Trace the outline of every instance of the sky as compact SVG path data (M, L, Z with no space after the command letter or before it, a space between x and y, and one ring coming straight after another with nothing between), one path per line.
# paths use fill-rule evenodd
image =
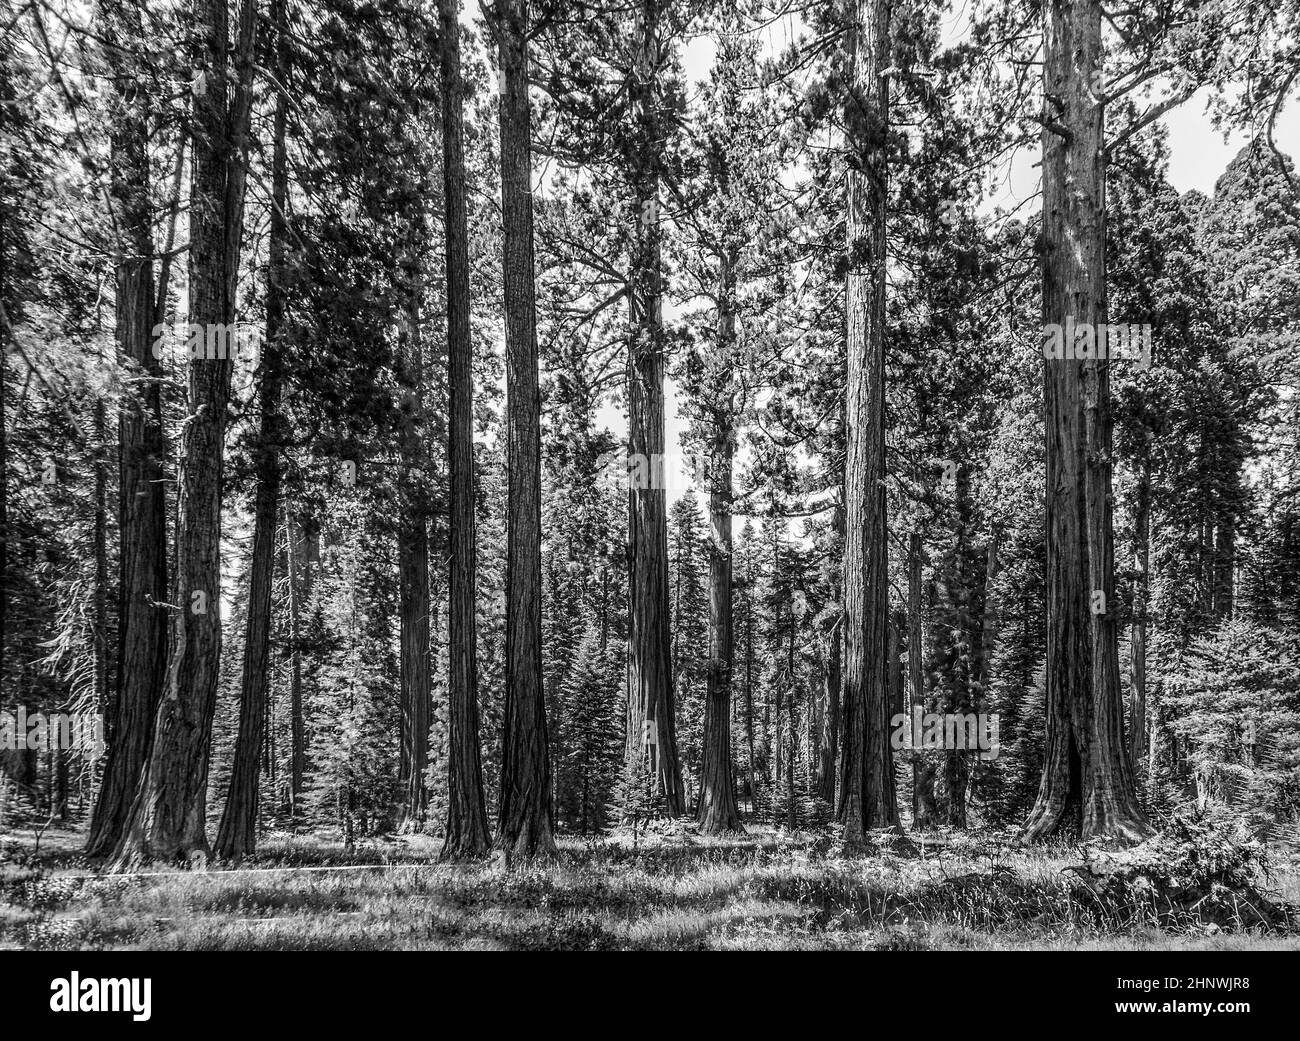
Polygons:
M1207 89L1160 118L1168 133L1170 183L1182 194L1195 189L1212 196L1215 182L1248 139L1246 132L1239 130L1226 134L1214 128L1208 108L1211 91ZM1016 153L1007 165L1000 192L995 191L986 205L1012 209L1039 189L1039 151L1036 147ZM670 378L665 386L666 461L667 497L670 505L678 499L690 483L681 460L681 438L686 426L677 409L677 388ZM716 47L708 36L699 36L686 40L682 54L684 68L689 82L696 85L706 80ZM1300 101L1294 100L1280 112L1273 134L1279 150L1290 156L1300 155ZM791 43L795 28L784 19L759 30L765 35L768 52L775 53ZM607 404L598 412L597 423L622 436L626 431L626 419L621 406ZM964 31L959 20L953 20L949 37L956 40ZM665 301L665 319L671 321L677 314L675 307ZM1038 208L1032 203L1019 216L1022 220Z

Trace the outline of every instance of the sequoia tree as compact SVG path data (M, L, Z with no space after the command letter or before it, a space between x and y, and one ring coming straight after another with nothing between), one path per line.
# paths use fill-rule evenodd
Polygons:
M138 8L112 0L100 4L107 57L116 92L109 129L113 159L111 193L114 202L120 254L116 267L116 336L121 358L134 378L119 410L119 503L118 682L108 713L108 756L86 844L90 856L107 856L120 840L140 773L150 753L155 715L165 676L167 645L167 572L164 459L166 453L161 408L159 360L154 356L152 331L156 320L151 220L147 92L140 88L125 57L142 38Z
M845 283L845 324L847 361L845 490L843 730L839 816L847 842L862 842L865 830L898 825L890 730L886 658L888 619L888 564L885 486L885 385L884 340L886 265L886 140L888 123L889 7L885 0L855 0L847 30L850 93L844 107L847 164L845 205L848 265Z
M548 856L555 853L546 711L542 673L541 620L541 527L540 392L538 373L531 152L531 115L528 91L528 0L501 0L497 25L501 74L500 122L507 403L507 454L506 699L498 843L509 853L525 856Z
M1060 833L1121 840L1139 840L1150 831L1137 799L1132 766L1124 746L1115 609L1111 485L1111 428L1108 363L1093 350L1083 359L1045 357L1047 578L1046 753L1040 791L1025 827L1026 838L1039 839ZM1101 6L1098 0L1049 0L1043 8L1043 133L1042 315L1045 328L1072 329L1094 338L1106 321L1104 102L1095 86L1101 71Z
M188 365L187 414L181 433L176 531L176 574L172 593L170 655L149 758L140 777L126 827L114 854L120 865L143 859L170 860L208 851L205 818L212 731L222 646L220 610L220 549L225 430L233 364L227 330L232 327L241 240L256 21L254 0L244 0L240 7L233 82L230 74L228 18L224 0L194 0L194 19L200 43L199 62L193 81L193 163L189 206L190 246L188 251L190 322L226 346L213 357L192 359Z
M463 147L463 101L457 0L439 0L440 61L442 90L448 375L450 404L448 457L451 483L449 607L448 817L442 856L466 857L484 854L491 847L482 780L477 691L476 631L476 547L473 456L473 384L465 166Z

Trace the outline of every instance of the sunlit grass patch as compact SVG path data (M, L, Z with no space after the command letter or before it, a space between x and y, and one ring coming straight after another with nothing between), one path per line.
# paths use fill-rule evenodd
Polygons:
M497 861L440 865L432 838L375 841L363 849L323 837L270 836L255 859L232 870L146 872L136 875L96 875L74 862L57 859L34 866L0 866L0 944L34 949L301 950L398 949L680 950L685 949L1112 949L1297 947L1293 928L1252 929L1231 920L1220 924L1178 907L1173 914L1109 892L1099 896L1075 873L1080 853L1071 847L1022 849L955 836L922 837L914 855L847 856L824 836L759 830L741 838L708 841L686 834L562 839L556 860L505 868ZM1281 854L1272 861L1267 892L1284 901L1300 890L1294 860Z

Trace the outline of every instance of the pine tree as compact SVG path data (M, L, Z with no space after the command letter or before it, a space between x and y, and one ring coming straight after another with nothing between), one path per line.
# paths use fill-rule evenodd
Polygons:
M589 625L580 642L572 666L560 692L564 739L563 755L559 757L556 775L556 805L561 819L584 835L608 826L608 810L621 772L623 681L620 656L611 649L602 649L598 628Z

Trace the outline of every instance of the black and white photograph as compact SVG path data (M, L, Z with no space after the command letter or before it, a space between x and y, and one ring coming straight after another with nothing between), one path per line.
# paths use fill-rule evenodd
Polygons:
M1300 0L70 0L0 0L0 953L0 968L37 974L1 995L79 1036L105 1012L126 1029L169 1026L191 952L277 952L275 971L222 957L200 973L212 987L267 987L304 952L878 951L860 970L926 1011L907 952L1063 953L1088 970L1052 1014L1097 1023L1208 1020L1220 1029L1289 1004L1271 953L1300 945ZM1022 964L1047 979L1072 971L1056 956Z

